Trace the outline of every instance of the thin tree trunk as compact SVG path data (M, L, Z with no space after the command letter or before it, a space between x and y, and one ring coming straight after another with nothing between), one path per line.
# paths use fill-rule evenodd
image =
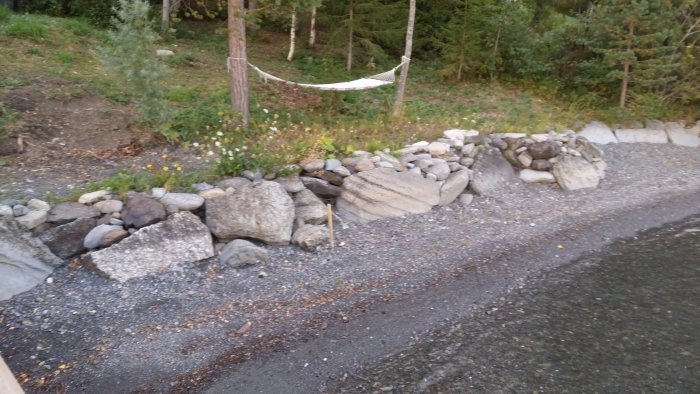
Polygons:
M241 16L244 12L243 4L243 0L228 0L228 33L229 55L228 62L230 78L230 89L231 103L233 112L241 114L243 127L247 128L249 124L248 97L247 60L245 23Z
M350 0L349 19L348 37L347 60L346 68L348 72L351 70L353 61L353 39L354 9L353 11L354 6L354 2Z
M297 17L296 16L296 7L292 12L291 24L290 33L290 45L288 54L287 59L287 61L292 61L293 59L294 54L295 50L296 32Z
M312 7L311 16L310 28L309 39L309 47L312 48L315 46L316 36L316 17L317 7L313 6L315 7Z
M621 85L621 89L619 105L620 108L624 108L626 103L626 99L628 88L629 78L630 64L630 60L625 60L623 64L623 77ZM632 53L632 39L634 32L634 23L630 23L629 28L629 35L627 41L627 53L630 54Z
M162 18L161 31L161 35L164 36L168 33L169 29L170 21L170 0L163 0L162 5Z
M409 0L409 15L406 36L406 40L404 58L401 60L407 62L402 65L400 78L394 105L394 116L399 117L402 111L406 85L412 51L412 46L416 7L416 0Z
M468 18L468 0L464 0L464 12L463 19L462 34L460 40L460 45L458 61L457 78L458 82L462 80L462 71L465 66L465 57L466 37Z

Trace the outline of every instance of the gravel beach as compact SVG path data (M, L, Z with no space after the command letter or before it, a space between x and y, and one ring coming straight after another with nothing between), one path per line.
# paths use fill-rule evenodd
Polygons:
M439 298L427 319L406 313L356 336L370 338L375 334L390 338L380 343L356 341L345 348L371 345L372 349L356 352L354 364L378 356L434 324L464 310L464 305L476 307L523 284L528 276L557 267L609 243L614 239L700 213L700 150L669 145L617 144L603 146L608 170L598 189L564 193L554 186L517 184L497 198L476 197L471 205L452 204L421 215L378 221L368 224L336 223L336 248L326 247L312 254L293 247L267 247L272 258L265 265L241 269L223 268L215 260L175 273L118 283L102 278L74 262L55 271L49 282L0 305L0 352L27 392L173 392L215 390L218 378L235 366L254 369L261 361L332 330L357 331L364 315L389 311L410 311L410 304L423 309ZM299 391L311 381L331 374L342 364L347 368L347 358L315 367L312 372L290 369L278 376L289 392ZM292 376L307 383L298 385L283 376Z

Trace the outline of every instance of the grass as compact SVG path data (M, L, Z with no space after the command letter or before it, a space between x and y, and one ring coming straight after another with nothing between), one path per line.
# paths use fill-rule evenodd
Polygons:
M244 165L273 170L307 156L343 156L357 149L371 150L400 147L406 142L437 138L445 128L473 128L486 132L512 131L539 132L569 128L577 121L586 121L599 114L589 108L564 100L547 90L493 82L455 83L443 80L437 72L441 65L415 60L411 66L403 117L396 119L391 114L395 89L388 87L359 92L320 92L260 81L253 71L249 70L251 127L245 131L234 129L235 119L228 104L227 46L225 25L222 21L181 23L175 26L178 34L160 43L160 48L173 50L177 55L166 61L172 70L166 96L176 113L172 123L161 130L167 137L191 144L197 142L206 150L228 153L244 146L249 149L230 160L226 157L220 168L238 171ZM85 20L53 18L37 15L6 14L4 21L0 12L0 90L18 86L39 75L56 75L75 83L92 86L95 90L113 101L127 103L131 97L113 77L104 72L93 51L105 42L106 33L89 25ZM251 36L248 47L250 61L269 72L287 79L308 82L324 82L348 80L371 73L360 64L350 72L345 71L342 57L320 57L302 45L294 61L286 62L286 34L259 31ZM119 182L138 188L144 187L136 177L128 181L122 177ZM376 72L391 68L396 64L378 64Z

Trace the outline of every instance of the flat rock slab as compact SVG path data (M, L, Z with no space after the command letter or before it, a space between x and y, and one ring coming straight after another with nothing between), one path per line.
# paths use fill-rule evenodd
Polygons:
M44 280L53 271L53 267L64 263L61 259L57 257L40 241L21 229L16 222L0 218L0 301L9 299L15 295L29 290Z
M620 143L668 143L668 138L666 132L663 130L641 129L616 129L615 133Z
M569 191L588 188L595 188L598 186L600 179L598 172L594 166L584 159L580 157L568 156L564 156L559 162L554 165L553 174L559 184L564 190Z
M618 140L610 128L605 124L601 122L595 121L590 123L581 130L577 135L584 137L589 141L593 143L602 144L617 143Z
M427 212L440 202L440 187L438 183L425 179L421 176L408 172L398 172L390 168L378 168L352 175L345 180L341 194L337 201L337 208L340 215L354 221L365 222L388 217L398 217L408 214L415 214Z
M79 254L86 251L83 241L86 236L97 224L97 219L85 217L77 219L71 222L48 230L40 234L39 238L53 253L60 257L65 259Z
M451 173L440 189L440 198L439 205L444 206L449 204L459 197L459 196L467 187L471 178L472 172L466 169Z
M205 204L207 225L215 236L221 239L248 238L258 239L269 244L278 245L286 245L290 243L295 213L295 207L292 199L281 184L271 181L261 181L257 183L251 183L242 187L235 193L214 198L207 200Z
M530 169L523 169L519 174L519 178L526 183L543 183L547 184L556 182L555 178L553 174L547 171L538 171Z
M700 147L700 137L686 132L683 130L667 129L667 134L670 141L672 143L679 146L694 147Z
M508 161L504 158L499 149L495 148L489 148L479 153L472 168L473 172L473 177L469 186L471 190L478 195L491 196L500 196L502 188L517 181L513 168Z
M83 262L91 266L104 275L120 282L124 282L130 279L172 271L180 271L185 264L190 264L214 256L213 241L209 230L198 217L188 211L182 211L173 215L166 220L150 226L142 228L116 245L101 250L88 253L82 256Z

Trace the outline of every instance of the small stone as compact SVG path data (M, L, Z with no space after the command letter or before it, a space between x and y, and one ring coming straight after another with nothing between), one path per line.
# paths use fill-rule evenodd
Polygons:
M455 172L464 169L464 167L458 163L454 162L449 162L447 163L451 172Z
M429 142L425 141L420 141L418 142L414 143L410 146L414 147L423 148L429 148L427 147L431 144Z
M229 188L231 188L237 191L245 187L251 183L251 181L245 178L241 177L233 177L221 181L216 184L216 187L226 190Z
M428 147L428 151L432 156L436 156L438 157L446 154L451 151L450 150L450 145L440 142L431 142Z
M298 176L287 176L285 177L278 177L275 181L281 184L288 193L297 193L305 189L304 185Z
M107 247L117 243L130 235L129 232L118 226L119 227L105 233L101 238L99 242L99 247Z
M394 168L394 165L391 163L383 161L381 161L376 163L376 167L379 168Z
M343 177L347 177L351 175L351 173L349 169L341 165L341 166L338 167L332 170L332 172L339 175Z
M109 220L109 224L112 225L119 226L123 226L123 222L121 219L115 218L110 218Z
M468 167L472 166L474 162L474 159L470 157L464 157L460 159L459 164L464 165L462 166Z
M519 177L523 182L528 183L543 183L548 184L556 182L555 178L550 172L546 171L537 171L529 169L524 169L520 172Z
M48 214L48 212L44 210L39 211L29 211L26 215L20 216L16 218L17 222L21 224L24 227L29 230L33 229L46 222Z
M27 206L30 210L41 211L46 211L50 210L51 206L46 202L38 199L31 199L27 202Z
M30 209L23 205L16 205L12 208L14 217L18 217L26 215L30 212Z
M241 175L246 179L250 181L255 181L259 180L263 178L263 174L259 171L244 170Z
M0 217L13 217L14 215L12 207L11 207L8 205L0 205Z
M327 210L326 206L314 193L307 189L305 189L293 196L295 207L295 216L296 220L300 220L308 224L319 224L324 223L327 219Z
M548 171L551 169L552 165L548 160L543 160L539 159L537 160L533 160L530 167L534 170L539 171Z
M214 186L205 182L201 183L192 184L191 188L196 192L201 192L207 190L213 189L215 187Z
M297 229L292 236L292 243L297 245L306 250L312 250L323 243L327 242L329 236L328 234L328 230L325 226L319 225L314 225L306 224Z
M457 140L463 142L465 138L465 135L461 129L448 129L443 132L444 137L451 140Z
M163 197L167 192L168 191L164 188L153 188L151 191L151 196L156 199L159 199Z
M471 170L461 170L463 171L452 172L440 189L440 200L438 205L443 206L447 205L454 201L468 186L471 176Z
M471 155L476 148L476 145L472 143L468 144L467 144L462 147L461 151L464 155L472 157Z
M235 268L253 265L266 261L269 257L267 250L248 241L240 239L236 239L226 244L221 251L219 259L220 263Z
M367 171L371 170L375 168L375 164L369 159L361 159L356 163L355 168L357 172Z
M326 181L336 186L341 186L344 181L343 177L335 173L328 171L323 170L319 170L309 174L310 176L318 178Z
M544 142L531 144L528 148L528 152L532 159L541 159L546 160L556 156L563 150L556 142L550 141Z
M502 151L507 149L508 148L508 144L500 138L492 135L491 137L490 135L491 141L490 145L497 148Z
M83 246L87 249L93 249L98 247L101 243L103 237L112 231L117 230L124 230L121 226L110 225L106 224L101 224L91 230L85 237L83 242Z
M429 167L426 172L429 174L432 174L436 176L436 180L441 181L447 179L451 172L449 166L445 163L440 163Z
M83 194L78 198L78 203L85 204L91 204L103 199L109 195L109 191L105 190L100 190L92 192Z
M204 190L199 192L198 195L205 199L205 200L221 196L226 194L226 192L220 188L217 187L215 188Z
M312 191L313 193L322 198L334 198L340 196L341 192L341 188L337 186L331 184L326 180L310 177L301 177L301 179L306 188Z
M327 171L332 171L341 166L343 164L339 161L341 160L333 159L327 159L325 163L324 169Z
M300 167L306 172L310 172L309 173L317 171L323 170L325 165L325 161L322 159L311 158L313 159L306 159L299 163Z
M123 202L118 200L107 200L103 201L100 201L94 204L95 209L99 210L102 214L110 214L116 212L120 212L123 208Z
M522 167L527 168L531 166L533 159L531 155L527 152L523 152L516 157L518 161Z
M425 179L436 182L438 179L436 175L431 173L427 173L425 176Z
M125 207L122 212L122 218L126 226L140 228L156 223L166 218L165 207L160 203L150 198L139 195L134 195L128 199Z
M460 203L464 206L466 206L472 203L474 198L474 195L470 193L464 193L460 195L459 198Z
M75 220L79 218L90 218L99 216L100 212L96 207L73 202L67 202L58 204L52 207L49 213L47 220L50 223L61 225Z
M174 51L162 49L157 49L156 52L156 56L161 57L171 57L175 55Z
M549 140L549 135L547 134L532 134L528 137L531 138L534 142L538 143L545 142Z
M177 211L190 211L195 210L201 207L204 203L205 199L197 194L187 193L166 193L160 200L161 203L167 206L171 205L175 207Z

